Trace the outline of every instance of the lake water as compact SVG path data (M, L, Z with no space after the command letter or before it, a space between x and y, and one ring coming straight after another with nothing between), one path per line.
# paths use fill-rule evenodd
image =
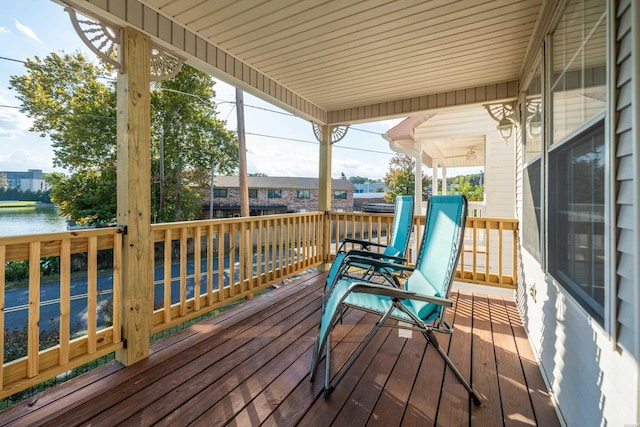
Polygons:
M6 208L0 208L0 237L58 232L67 230L65 218L59 215L59 209L53 206L40 206L36 207Z

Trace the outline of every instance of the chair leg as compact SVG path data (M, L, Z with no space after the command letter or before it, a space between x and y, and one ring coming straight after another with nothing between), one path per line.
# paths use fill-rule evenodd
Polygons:
M320 326L316 335L316 338L313 349L311 366L310 375L310 381L312 382L314 381L318 366L320 349L318 348L319 344Z
M375 335L385 323L387 319L393 311L393 306L389 311L382 316L382 317L374 326L345 364L341 370L334 376L333 384L329 384L329 366L327 363L326 375L327 375L325 384L324 397L327 398L335 388L335 386L342 378L358 358Z
M431 342L440 354L459 380L468 391L475 405L480 406L481 402L475 391L471 387L467 381L453 363L453 362L446 353L441 347L437 339L432 330L428 330L424 333L429 342Z

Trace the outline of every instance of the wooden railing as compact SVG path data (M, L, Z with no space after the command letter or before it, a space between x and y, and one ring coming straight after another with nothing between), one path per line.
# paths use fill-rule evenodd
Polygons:
M122 288L122 228L106 228L53 234L0 238L0 361L0 399L122 348L121 328ZM328 222L331 246L334 253L343 237L358 237L386 244L393 218L391 214L330 213L327 218L322 212L307 213L161 224L151 225L155 261L154 265L152 333L158 332L243 298L251 297L254 293L327 261L322 249L324 230ZM512 219L468 218L464 253L460 262L457 280L511 287L515 286L517 251L517 221ZM28 260L28 274L18 289L7 289L6 268ZM410 249L410 259L414 260L424 227L424 218L416 218ZM41 267L49 262L59 262L59 272L51 276L41 276ZM23 345L21 356L11 358L4 348ZM76 329L78 315L82 320L80 327Z
M517 243L518 223L517 219L501 218L484 218L468 217L466 224L464 247L456 274L456 280L464 282L511 288L516 288L517 266ZM374 241L385 244L389 242L391 226L393 222L393 214L341 213L332 212L330 216L332 245L331 250L334 255L342 239L348 237ZM424 231L425 217L414 217L414 231L409 244L408 258L412 264L415 260L422 234ZM354 247L347 245L347 249Z
M324 259L318 249L322 233L323 214L318 212L163 224L152 225L152 234L155 248L157 264L154 282L154 307L152 332L157 332L242 298L250 296L255 292L322 263ZM173 271L169 276L166 271Z
M5 397L122 348L120 310L113 307L120 307L122 295L121 268L122 228L106 228L93 230L0 238L0 361L4 361L0 366L0 399ZM29 269L22 281L29 286L8 291L6 284L7 267L11 270L19 267ZM41 282L41 269L52 263L56 265L55 283L49 284ZM98 283L98 270L100 266L107 275ZM99 266L97 260L106 258L105 265Z

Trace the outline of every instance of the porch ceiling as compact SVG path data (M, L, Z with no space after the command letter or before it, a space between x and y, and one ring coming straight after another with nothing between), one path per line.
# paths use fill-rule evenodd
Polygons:
M96 0L63 0L86 15L117 26L131 25L149 33L156 43L185 58L187 62L253 94L306 118L322 123L348 123L409 115L432 108L515 97L517 85L539 17L542 0L461 0L407 1L385 0L339 1L317 0L216 0L123 0L119 2Z

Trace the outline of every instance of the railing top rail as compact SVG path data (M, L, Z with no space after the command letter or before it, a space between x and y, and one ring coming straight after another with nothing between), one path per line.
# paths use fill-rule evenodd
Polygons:
M106 227L74 230L52 233L34 234L0 237L0 245L6 246L36 242L45 242L69 239L77 239L86 238L92 236L106 236L124 232L124 226L114 226L112 227Z
M323 215L323 212L317 211L310 212L293 213L269 215L243 217L206 219L198 220L151 224L151 229L154 230L177 229L187 227L202 226L206 226L210 224L233 224L251 222L259 222L282 219L298 218L307 217L311 217L319 215Z

